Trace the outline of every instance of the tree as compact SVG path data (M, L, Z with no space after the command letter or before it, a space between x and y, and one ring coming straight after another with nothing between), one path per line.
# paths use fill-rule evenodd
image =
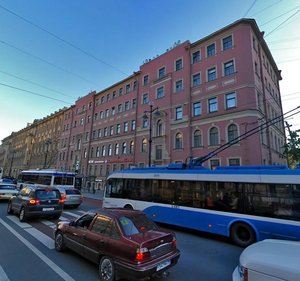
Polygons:
M290 129L289 134L289 139L288 137L287 142L284 146L284 151L288 158L289 167L294 168L300 163L300 135L299 137L300 130L292 131Z

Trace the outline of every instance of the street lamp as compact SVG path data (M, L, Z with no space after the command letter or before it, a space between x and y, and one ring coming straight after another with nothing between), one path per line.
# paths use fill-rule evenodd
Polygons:
M146 121L148 120L148 115L146 114L149 114L149 138L148 143L149 141L148 156L148 165L150 168L151 164L151 159L152 141L152 116L153 112L157 111L158 109L158 107L153 108L153 104L150 103L150 109L145 111L143 116L143 120Z
M45 143L46 147L46 150L44 162L44 168L46 168L47 163L47 159L49 146L52 142L51 139L47 139Z

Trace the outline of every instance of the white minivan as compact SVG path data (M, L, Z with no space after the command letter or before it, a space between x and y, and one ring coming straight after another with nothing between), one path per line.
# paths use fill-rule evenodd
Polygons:
M278 281L282 280L287 281L300 281L300 242L294 241L270 239L267 239L248 246L241 254L239 260L239 264L233 272L232 281Z

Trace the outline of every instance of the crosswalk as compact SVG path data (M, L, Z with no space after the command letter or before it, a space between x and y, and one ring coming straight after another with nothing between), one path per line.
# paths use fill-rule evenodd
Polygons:
M31 221L27 222L29 223L24 222L20 222L18 217L14 215L7 215L7 218L12 222L32 236L49 249L52 250L54 249L54 239L52 235L54 229L57 221L42 219L32 220L33 224L30 224ZM82 214L86 213L85 211L77 210L74 210L70 211L63 211L62 216L58 219L61 221L69 221L74 220L81 216ZM40 223L50 229L47 230L49 231L42 231L43 227L39 227ZM0 277L0 281L2 281L1 279Z

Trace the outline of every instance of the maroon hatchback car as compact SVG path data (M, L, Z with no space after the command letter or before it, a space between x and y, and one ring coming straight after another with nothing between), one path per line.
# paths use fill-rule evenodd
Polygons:
M161 229L142 212L133 210L121 209L101 209L86 213L75 221L70 222L62 221L59 222L54 232L55 240L55 247L58 252L68 248L99 265L99 270L100 280L105 281L111 281L126 277L126 279L135 280L147 280L157 275L160 275L168 269L176 264L180 256L180 252L177 248L175 235L171 232Z

